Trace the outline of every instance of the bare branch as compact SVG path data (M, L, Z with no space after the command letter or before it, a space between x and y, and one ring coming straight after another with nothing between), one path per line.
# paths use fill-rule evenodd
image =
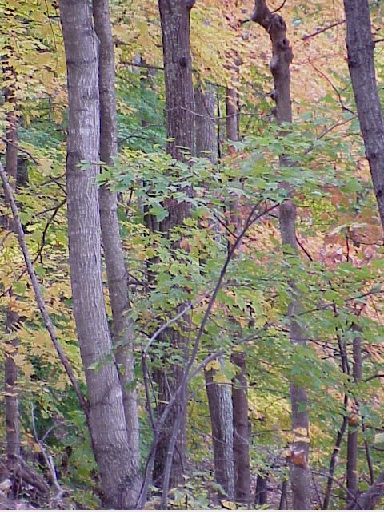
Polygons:
M327 31L339 25L344 24L346 20L344 18L343 20L335 22L325 27L317 29L316 31L311 34L305 35L302 38L303 41L307 40L318 35Z

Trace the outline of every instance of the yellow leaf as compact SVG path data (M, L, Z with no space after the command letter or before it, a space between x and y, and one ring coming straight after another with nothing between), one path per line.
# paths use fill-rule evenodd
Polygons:
M231 510L235 510L236 508L236 504L228 500L222 500L221 503L223 508Z
M218 360L214 360L210 362L209 362L206 367L206 371L215 370L221 369L220 368L221 366L219 361Z

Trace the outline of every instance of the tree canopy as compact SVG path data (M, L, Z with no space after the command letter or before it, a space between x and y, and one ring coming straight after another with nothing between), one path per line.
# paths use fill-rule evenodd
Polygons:
M45 508L303 508L373 508L380 504L384 466L383 397L383 171L384 139L381 104L383 100L383 4L358 0L358 17L352 1L176 1L65 0L0 0L1 28L0 168L3 187L0 192L0 296L2 401L0 504L16 500Z

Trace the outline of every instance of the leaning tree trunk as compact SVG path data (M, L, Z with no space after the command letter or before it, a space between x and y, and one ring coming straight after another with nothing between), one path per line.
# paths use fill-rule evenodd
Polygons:
M89 424L92 446L100 475L104 506L108 508L135 508L135 495L132 491L131 454L128 443L121 387L112 355L112 345L108 327L103 292L101 257L100 220L97 182L99 154L99 99L98 76L98 41L93 29L90 5L87 0L59 0L60 10L66 56L68 93L67 184L67 205L70 272L74 314L85 375L89 401Z
M106 267L107 280L113 320L113 343L122 389L128 441L131 454L130 465L132 496L132 504L138 498L141 482L139 467L140 463L139 442L139 430L137 392L132 386L134 382L134 357L133 348L134 338L133 327L129 318L129 294L124 256L119 229L117 210L117 194L105 184L99 188L99 202L103 249ZM109 0L93 0L93 10L95 30L100 42L99 49L99 87L100 109L100 160L110 166L113 165L118 152L117 141L117 118L115 91L114 46L110 20Z
M194 150L194 98L190 44L190 10L194 2L190 0L159 0L159 9L161 21L163 54L165 76L167 153L178 161L187 161ZM163 490L163 498L169 488L177 487L184 481L186 434L186 393L180 393L168 416L159 438L155 452L153 477L155 485ZM158 394L157 414L161 417L171 397L180 386L183 374L183 364L170 366L165 360L162 368L158 368L154 373ZM168 211L168 216L159 223L158 230L168 239L175 228L183 224L184 219L190 215L190 204L185 201L179 202L175 199L166 199L163 204ZM158 339L169 347L179 351L181 356L186 358L188 350L187 337L181 332L187 330L184 322L177 328L168 328ZM176 431L179 433L175 439Z
M375 44L372 35L368 0L344 0L346 19L346 42L348 57L348 63L352 85L354 93L361 130L365 146L366 154L370 167L371 176L381 222L384 230L384 125L382 112L375 75L374 54Z
M233 451L233 409L230 384L217 382L215 378L218 372L216 364L220 365L223 361L217 360L215 364L204 372L209 409L213 444L214 466L215 482L220 485L224 492L218 491L219 500L224 498L234 500L234 474ZM207 85L205 92L200 85L195 89L195 104L196 118L195 122L196 134L196 156L208 158L213 165L217 164L217 138L215 118L215 96L213 86Z
M270 11L265 0L255 0L255 8L251 19L259 24L269 33L272 45L273 54L270 63L270 69L274 79L274 87L276 103L276 114L278 123L292 123L292 115L290 85L290 65L294 57L286 33L286 24L281 16ZM307 409L307 397L305 388L290 382L291 409L291 426L293 434L293 441L291 445L290 470L290 477L293 500L293 509L310 509L310 476L308 467L309 449L309 417ZM289 199L279 206L279 222L282 241L283 246L288 246L297 254L298 248L295 226L296 210L293 200ZM293 345L305 345L306 341L303 330L297 320L300 307L294 283L289 283L292 299L288 309L288 316L290 320L290 340ZM279 159L281 164L289 165L289 160L283 156Z

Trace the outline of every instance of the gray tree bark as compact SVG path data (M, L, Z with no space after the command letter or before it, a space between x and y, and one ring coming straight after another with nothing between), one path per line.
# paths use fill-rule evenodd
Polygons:
M102 280L100 223L97 178L99 171L99 129L98 42L92 24L91 9L88 0L60 0L59 4L66 56L68 96L67 181L67 207L69 246L69 261L74 313L89 400L89 424L92 446L99 471L103 496L103 505L108 508L134 508L135 504L132 488L131 459L132 455L128 443L121 387L113 356L111 339L107 322Z
M214 87L211 85L207 85L203 91L201 84L195 90L195 111L196 115L195 120L196 144L196 156L202 158L206 158L211 161L212 164L217 164L218 158L218 150L217 129L215 117L215 104L216 104Z
M137 500L141 487L140 468L139 432L137 393L134 381L134 337L133 326L129 319L129 294L126 269L119 228L117 209L117 193L110 189L106 183L99 188L99 203L103 249L105 261L109 295L110 299L113 321L113 341L115 360L117 364L122 390L128 442L131 454L130 462L131 468L130 472L132 481L132 504ZM117 140L117 118L115 91L114 46L110 20L109 0L93 0L93 10L95 30L100 42L99 49L99 87L100 109L100 160L111 167L118 153Z
M219 373L216 369L205 370L205 382L208 401L213 442L214 466L215 481L221 486L224 492L218 491L219 500L224 498L234 500L234 473L233 450L233 409L230 384L217 382L214 377ZM195 91L195 106L196 118L195 122L196 134L196 156L208 158L213 164L217 164L217 151L218 147L215 117L215 94L212 86L208 86L204 92L200 85Z
M374 53L375 44L372 37L369 4L368 0L344 0L346 19L346 42L350 75L363 139L365 146L367 159L369 163L372 181L382 225L384 230L384 123L375 74Z
M165 73L167 153L177 160L186 162L194 153L194 95L192 77L192 68L190 48L190 9L194 3L188 0L158 0L161 23L164 69ZM184 482L186 437L186 392L181 393L168 416L158 441L155 454L153 478L156 486L163 489L163 498L169 488L178 486ZM163 368L157 369L154 373L158 394L158 418L162 415L171 397L180 386L184 371L182 364L170 365L164 360ZM169 198L164 201L164 205L168 212L168 216L158 224L158 229L164 236L169 237L174 228L181 225L186 217L190 216L190 204L185 201L179 202L175 199ZM184 333L188 328L185 322L181 322L177 329L169 328L160 335L159 340L178 351L186 359L188 351L188 338ZM170 472L167 463L172 456ZM157 222L152 222L153 227L157 229ZM179 433L174 443L176 429ZM191 194L191 190L184 191Z
M292 114L290 88L290 65L293 59L293 55L286 32L286 24L281 16L270 11L265 0L255 0L255 8L251 19L259 24L269 33L272 45L272 57L270 63L270 69L274 79L274 95L276 102L276 115L278 123L292 123ZM309 453L309 418L307 408L307 396L305 388L291 382L290 386L291 408L291 428L294 436L291 446L290 469L290 478L293 500L293 509L301 510L310 509L310 477L308 465ZM297 254L298 249L295 226L296 210L293 200L289 199L282 203L279 208L279 221L282 244L289 247ZM292 297L287 314L290 319L290 340L293 345L306 345L305 334L297 319L297 314L301 311L294 283L289 283ZM289 160L282 155L280 162L285 165L289 165Z
M245 353L237 352L233 352L231 356L231 360L237 367L237 372L232 384L233 418L233 448L235 488L235 501L242 504L249 506L250 502L250 466L249 443L250 430L249 426L247 392L246 359ZM239 60L235 56L233 64L230 68L232 72L232 82L231 87L226 87L226 134L228 143L239 141L239 97L237 89L239 81ZM242 230L242 221L239 209L239 202L237 197L233 196L230 200L229 210L230 212L230 224L229 229L235 239L239 236ZM227 247L230 249L234 242L230 240ZM229 151L236 151L230 144ZM242 246L238 245L239 251Z
M219 499L234 500L234 473L233 450L233 407L232 403L230 385L218 382L214 380L217 373L216 369L205 370L206 391L208 399L213 442L215 481L223 488L224 492L219 491L218 494Z
M384 470L378 477L373 485L369 489L356 499L351 501L346 508L348 510L373 510L382 498L384 494Z

